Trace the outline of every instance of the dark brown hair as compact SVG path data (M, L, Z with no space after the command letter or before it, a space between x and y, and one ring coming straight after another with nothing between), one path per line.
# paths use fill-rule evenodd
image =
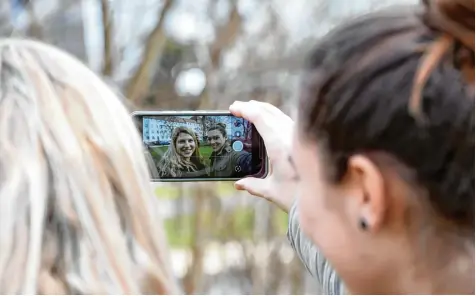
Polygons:
M225 139L227 138L226 125L223 123L214 123L208 128L207 132L209 132L213 130L217 130L220 131L220 132Z
M303 135L323 144L331 163L336 169L333 177L336 182L346 173L348 156L359 153L381 152L390 155L413 172L417 183L427 191L431 204L442 217L470 229L474 229L474 163L474 5L474 0L427 0L422 6L378 12L359 18L327 35L318 45L309 57L300 100L300 130Z

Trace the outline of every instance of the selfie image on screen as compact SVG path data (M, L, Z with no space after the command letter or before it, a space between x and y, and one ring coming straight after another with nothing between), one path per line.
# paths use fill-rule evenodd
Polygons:
M229 115L223 116L142 116L142 136L146 151L150 156L148 161L153 179L179 179L202 178L240 178L251 174L253 164L251 147L252 133L252 125L246 120Z

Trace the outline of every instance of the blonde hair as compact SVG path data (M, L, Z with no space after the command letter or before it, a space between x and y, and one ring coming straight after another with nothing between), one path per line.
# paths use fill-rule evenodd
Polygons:
M114 93L89 69L67 53L48 45L33 41L5 39L0 42L0 294L145 294L169 294L178 292L168 261L166 243L155 200L150 187L148 174L139 136L125 108Z
M171 177L178 177L182 176L182 171L190 171L194 172L198 169L197 165L203 163L203 159L200 153L199 148L199 143L196 135L193 131L188 128L184 127L176 127L172 132L171 142L167 150L164 154L159 162L158 166L159 170L159 175L162 177L168 176ZM185 160L178 154L176 146L176 142L180 133L184 133L189 135L193 138L195 145L195 149L190 159L191 160Z

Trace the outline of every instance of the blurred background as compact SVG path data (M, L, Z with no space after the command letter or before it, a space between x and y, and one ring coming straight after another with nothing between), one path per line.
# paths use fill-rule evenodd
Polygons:
M0 35L6 36L35 38L62 48L82 60L119 92L124 93L124 101L130 110L167 110L226 109L233 100L257 100L270 102L288 113L295 97L302 60L318 38L340 23L354 16L393 4L415 3L419 0L80 0L0 0ZM266 202L234 190L231 183L220 182L177 184L151 184L160 203L169 242L172 249L171 259L176 276L180 279L187 294L320 294L319 288L308 275L286 240L287 215Z

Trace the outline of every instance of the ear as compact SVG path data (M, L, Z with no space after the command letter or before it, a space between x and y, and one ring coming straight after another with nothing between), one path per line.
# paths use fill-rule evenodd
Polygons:
M358 215L360 215L355 222L359 226L361 221L366 222L367 230L375 232L379 230L383 223L386 210L385 180L381 171L377 165L367 157L363 155L356 155L349 158L348 165L348 172L352 183L359 192L358 209Z

